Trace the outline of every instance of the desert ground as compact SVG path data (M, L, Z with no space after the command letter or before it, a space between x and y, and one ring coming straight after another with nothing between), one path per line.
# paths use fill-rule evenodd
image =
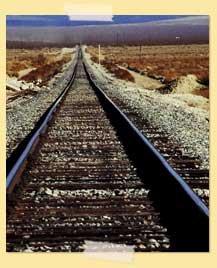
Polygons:
M163 93L189 93L206 97L207 99L209 96L209 47L207 44L201 45L176 45L154 46L121 46L117 47L107 46L101 47L101 54L100 59L103 66L117 77L117 78L137 83L147 89L157 89ZM85 51L91 55L91 60L97 63L99 60L98 51L98 47L90 46Z
M137 110L141 105L141 113L148 112L148 116L166 132L172 135L174 139L183 145L187 153L200 156L206 168L208 164L208 142L209 108L209 50L208 45L173 45L171 46L137 46L101 47L100 66L98 56L98 47L89 46L84 48L85 55L93 69L93 73L98 76L97 81L103 80L103 89L114 86L112 90L119 95L121 99L131 103ZM71 75L71 69L75 48L44 48L42 49L7 49L7 56L7 138L7 151L9 156L11 152L34 125L42 113L61 90ZM194 116L195 126L192 127L192 120L188 120L190 115Z
M123 105L123 111L144 136L148 138L157 150L165 149L161 142L161 134L169 145L168 149L178 148L182 158L196 160L195 168L206 172L209 168L209 94L208 45L179 46L145 47L121 47L102 47L99 65L98 51L97 47L82 47L84 60L88 71L95 82L114 103ZM34 50L8 50L7 61L7 159L13 159L13 153L34 128L36 123L69 83L74 69L76 65L77 53L74 48L70 49L51 49L45 48ZM65 163L74 165L74 160L71 156L71 151L74 145L69 146L69 158L65 157L65 153L56 153L58 141L50 146L55 146L53 154L41 152L38 163L44 156L49 166L52 161L57 164L57 157L64 159ZM40 187L38 192L34 191L34 197L47 195L57 199L64 194L69 194L70 198L73 196L73 190L58 190L46 187ZM193 184L192 189L208 207L209 200L209 187L200 188L200 184ZM86 189L86 184L84 190L74 191L78 196L87 198L95 195L95 189ZM63 122L70 122L65 133L77 127L74 117L68 119L67 115L63 114ZM72 86L73 100L85 86L80 82L76 92L76 82ZM16 251L34 252L34 247L27 245L16 248ZM75 156L79 163L83 163L88 159L90 150L85 152L84 158L79 159L80 154ZM61 136L65 129L61 126L53 137L61 137L64 143L66 138ZM104 198L105 193L112 194L111 190L100 190L96 194ZM157 132L152 138L148 127L154 128ZM38 168L32 168L36 175L34 179L38 184ZM176 169L172 159L167 162L179 173L180 167ZM77 135L79 145L81 141L77 131L73 134L72 139ZM70 111L76 111L74 103L70 104ZM192 64L183 65L190 56ZM87 92L79 97L79 101L85 99ZM91 158L86 162L91 165L96 163ZM92 114L92 109L88 110L85 105L81 113L85 110ZM208 176L204 178L204 184L208 186ZM124 190L123 194L125 199L128 197L128 192ZM140 190L135 192L137 196L144 193ZM79 64L78 66L78 78L82 82L83 76L79 77ZM108 138L103 131L103 142ZM130 188L129 193L134 193L134 188ZM45 183L51 178L46 176ZM147 47L147 52L140 53L140 49L144 52ZM173 64L176 59L178 67ZM59 160L62 169L63 161ZM115 162L119 158L112 158ZM55 163L53 170L57 170ZM82 122L82 127L87 125ZM86 144L81 148L87 148ZM64 245L61 250L65 251Z
M57 48L44 48L40 49L7 49L7 75L11 77L12 76L16 77L21 80L29 81L33 81L40 80L41 84L46 84L49 78L56 74L63 64L68 62L71 58L71 54L72 50L67 48L63 49Z
M117 78L123 80L132 82L141 87L152 90L157 90L161 93L167 93L190 94L202 96L209 99L209 44L199 45L175 45L153 46L101 46L100 64L104 67ZM74 51L74 48L43 48L41 49L7 49L7 104L11 105L11 103L18 98L35 95L35 89L45 88L49 85L49 81L57 74L61 72L63 65L69 62ZM98 63L99 59L98 46L87 46L86 51L90 56L93 62ZM208 109L208 104L205 108ZM187 96L180 96L184 98ZM203 102L202 106L205 107Z
M68 82L70 78L74 62L74 48L43 48L41 49L8 49L7 52L7 104L7 155L8 157L24 137L33 129L35 124L46 110L61 92Z
M101 64L98 62L98 47L85 47L86 58L89 64L91 70L96 80L111 98L115 97L122 101L138 114L138 117L147 120L152 125L166 133L171 141L181 147L184 154L191 156L199 157L202 162L201 167L209 168L209 100L208 45L183 45L179 46L146 46L141 48L143 52L141 59L142 65L139 61L140 47L101 47ZM173 69L173 76L169 77L164 75ZM193 62L183 65L188 59L187 55ZM173 63L174 58L179 63L177 68ZM137 67L132 72L132 65ZM162 72L154 72L161 68ZM147 65L146 58L149 59ZM149 69L152 71L144 71ZM145 133L145 129L141 130Z
M57 74L61 72L63 65L69 62L72 57L73 49L62 48L44 48L40 49L7 49L7 60L6 64L7 78L7 103L9 107L15 100L20 99L27 98L33 96L37 94L37 90L44 89L49 86L49 81Z

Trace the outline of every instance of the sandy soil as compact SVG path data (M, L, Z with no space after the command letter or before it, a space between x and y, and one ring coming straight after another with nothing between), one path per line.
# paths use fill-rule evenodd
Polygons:
M186 155L199 157L202 161L201 168L209 168L209 100L201 96L197 96L192 94L186 93L161 94L158 90L147 90L139 86L132 82L124 81L116 78L105 68L92 61L90 55L86 54L87 63L89 64L89 68L97 82L106 92L110 97L114 96L120 99L136 113L140 117L144 119L158 129L167 134L169 139L180 147Z
M30 88L23 90L16 91L8 90L8 92L13 93L10 97L7 102L7 157L9 157L12 152L23 139L33 128L35 124L46 110L62 91L69 81L71 77L72 71L75 65L75 60L76 55L73 53L71 61L63 65L62 71L54 76L49 82L47 87L37 87L32 84L34 86L31 90ZM24 85L30 85L25 83Z
M75 49L59 48L43 48L41 49L7 49L7 69L6 69L8 77L15 77L21 80L30 81L36 80L40 79L45 82L50 76L50 72L58 72L63 65L71 60L71 56Z
M188 45L154 46L124 46L116 47L106 46L101 48L101 53L104 59L101 64L106 67L105 63L121 66L126 71L135 78L135 83L148 89L156 89L160 88L160 84L163 83L166 87L173 81L177 82L178 87L176 91L178 93L189 93L203 96L209 98L209 46L205 44L206 45ZM94 62L98 63L98 48L91 46L86 49L91 56L91 58ZM192 88L193 84L191 80L191 88L185 86L189 84L189 75L195 76L195 88ZM168 93L175 89L174 88L168 88ZM188 82L183 81L183 76ZM146 79L150 78L154 80ZM203 88L203 90L198 90Z
M63 66L71 61L75 50L74 48L44 48L40 49L7 49L7 109L9 109L14 105L21 102L35 97L40 90L45 90L49 88L49 83L53 78L55 76L62 71Z
M128 69L123 67L119 65L118 64L119 68L121 68L128 71L134 78L135 80L135 84L141 87L143 87L147 89L157 89L163 86L163 85L159 80L151 78L146 75L142 75L134 71L128 70Z

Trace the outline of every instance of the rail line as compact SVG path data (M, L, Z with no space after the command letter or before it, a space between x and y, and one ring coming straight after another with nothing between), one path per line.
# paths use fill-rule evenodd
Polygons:
M185 181L204 203L207 206L209 206L209 169L201 167L201 161L198 157L190 156L183 152L179 145L171 141L167 134L155 126L151 125L147 120L143 119L143 116L133 109L125 103L120 99L112 94L110 94L109 97L133 123L149 141L161 154L173 168ZM89 71L92 72L91 68Z
M187 155L180 149L180 146L170 141L167 135L160 130L156 127L150 125L150 123L145 120L134 111L128 106L119 99L113 96L112 95L112 99L118 106L141 132L148 139L167 161L173 168L185 181L198 196L199 196L206 206L209 206L209 170L205 168L200 168L201 162L199 158Z
M208 209L163 157L151 144L122 112L93 81L79 52L77 63L70 82L61 95L48 110L35 128L8 161L7 190L7 251L83 251L86 241L105 242L131 246L137 251L209 251L209 224Z

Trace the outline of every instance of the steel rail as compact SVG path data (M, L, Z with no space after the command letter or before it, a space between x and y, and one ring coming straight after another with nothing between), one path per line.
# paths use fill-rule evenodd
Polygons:
M159 152L148 140L129 119L116 105L103 91L100 87L96 85L96 84L87 70L85 63L84 62L84 67L87 74L88 78L94 89L98 91L97 93L98 95L100 94L108 104L112 105L114 109L118 112L120 116L130 127L138 137L153 154L159 161L162 165L168 172L171 176L173 176L175 181L177 181L180 185L193 201L197 204L199 208L204 214L208 216L209 214L209 210L207 207L201 200L192 190L188 185L181 177L172 167L167 161Z
M209 251L209 210L207 207L175 170L174 170L166 160L128 118L104 92L96 83L91 76L87 66L88 66L87 62L83 59L83 63L86 74L91 85L101 102L112 122L115 126L123 142L128 149L129 153L145 181L148 181L154 191L153 197L161 211L165 221L169 225L172 232L170 233L175 233L174 239L177 246L176 250L185 251L186 249L190 251ZM171 220L171 214L173 215Z
M75 63L73 72L72 76L66 86L60 94L56 99L46 111L39 120L35 127L31 132L32 133L29 138L28 136L24 144L24 148L22 151L18 152L18 155L12 166L10 167L9 172L7 169L6 187L7 193L8 193L12 192L16 184L16 182L15 178L20 175L20 170L30 154L39 137L42 133L44 129L45 128L52 117L58 105L71 87L74 81L76 73L78 61L78 52L77 50L75 57Z
M209 251L209 210L187 184L172 168L165 159L145 137L141 133L127 117L103 91L94 81L89 73L86 61L83 58L83 65L89 82L98 97L101 104L117 131L130 157L135 164L141 177L145 183L151 185L151 196L161 213L163 222L165 222L171 235L171 241L174 246L174 251ZM7 179L7 193L10 193L15 185L13 180L19 173L22 166L28 157L37 140L43 131L59 103L68 91L74 81L78 62L77 59L71 80L65 89L47 111L40 126L34 132L32 137L27 144L8 174ZM84 57L79 49L79 56Z

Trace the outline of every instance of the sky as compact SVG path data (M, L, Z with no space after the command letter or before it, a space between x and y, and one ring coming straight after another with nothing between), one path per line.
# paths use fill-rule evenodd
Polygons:
M174 20L182 18L189 17L182 15L120 15L112 16L109 20L107 16L82 16L52 15L7 15L7 27L15 26L30 27L34 27L42 26L40 27L53 26L72 26L91 25L120 24L139 23L157 21L170 20Z

